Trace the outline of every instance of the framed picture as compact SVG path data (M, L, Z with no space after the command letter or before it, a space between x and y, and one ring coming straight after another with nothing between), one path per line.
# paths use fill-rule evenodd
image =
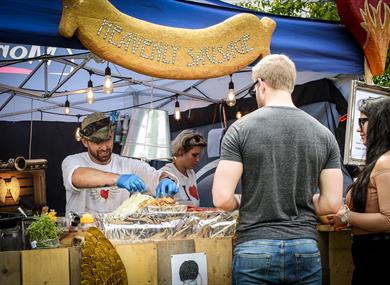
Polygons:
M344 164L349 165L362 165L365 163L366 147L362 142L360 136L358 132L358 119L360 115L359 107L362 102L362 100L370 98L375 98L387 96L390 96L390 88L386 88L373 85L366 84L366 83L354 80L351 86L351 91L348 102L348 109L345 144L344 151Z
M208 285L207 268L207 260L206 255L203 251L199 253L190 253L171 255L172 282L172 285Z

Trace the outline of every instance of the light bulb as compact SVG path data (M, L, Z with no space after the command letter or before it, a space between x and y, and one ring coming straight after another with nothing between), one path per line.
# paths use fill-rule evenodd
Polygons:
M75 132L75 139L76 141L80 141L81 139L80 131L80 127L78 127Z
M175 110L174 117L176 121L179 121L181 117L180 108L180 106L178 101L176 98L175 106Z
M236 119L240 119L242 117L242 113L239 111L237 111L236 115Z
M93 85L92 80L89 80L88 83L87 100L88 104L92 104L94 102L94 98Z
M227 105L230 107L231 107L235 106L236 102L235 94L233 89L229 89L228 95L226 101Z
M64 106L64 114L67 115L70 113L70 102L68 101L68 97L67 99Z
M111 74L111 71L108 65L105 70L105 78L104 83L103 90L108 94L113 92L113 86Z
M229 83L229 89L226 101L226 104L230 107L231 107L235 106L236 102L236 99L234 89L234 84L231 79L231 81Z

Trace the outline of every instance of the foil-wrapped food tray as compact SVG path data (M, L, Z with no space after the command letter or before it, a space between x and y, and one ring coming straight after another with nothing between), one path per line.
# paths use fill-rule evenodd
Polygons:
M231 236L235 235L236 221L238 217L238 212L209 211L193 212L175 212L159 211L153 212L143 211L140 213L132 214L125 218L118 218L118 216L108 214L98 215L94 218L97 225L103 232L108 239L118 242L151 240L174 239L210 238Z
M183 205L179 204L178 205L166 206L162 207L158 206L146 206L143 211L150 213L183 213L187 211L187 205Z

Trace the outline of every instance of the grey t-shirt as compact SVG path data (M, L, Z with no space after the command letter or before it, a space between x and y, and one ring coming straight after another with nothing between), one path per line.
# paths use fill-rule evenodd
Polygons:
M316 224L316 216L312 198L318 186L320 173L323 169L340 168L340 157L338 145L332 133L314 118L298 108L268 106L257 110L236 121L227 131L222 141L221 160L231 160L243 163L242 188L242 194L240 211L240 220L237 230L237 243L258 239L285 239L308 238L317 239Z

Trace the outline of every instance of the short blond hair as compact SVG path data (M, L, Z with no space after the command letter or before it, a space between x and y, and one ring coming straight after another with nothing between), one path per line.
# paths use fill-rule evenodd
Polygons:
M182 132L178 134L174 140L172 142L172 152L173 156L179 156L183 153L185 153L189 151L193 148L197 146L204 147L208 146L207 145L206 139L204 138L202 134L198 133L193 130L183 130Z
M296 70L295 65L291 59L286 56L282 54L273 54L265 57L260 60L252 69L252 78L254 82L259 79L263 80L271 87L275 89L281 89L292 93L295 85L296 77Z

